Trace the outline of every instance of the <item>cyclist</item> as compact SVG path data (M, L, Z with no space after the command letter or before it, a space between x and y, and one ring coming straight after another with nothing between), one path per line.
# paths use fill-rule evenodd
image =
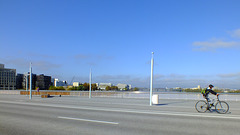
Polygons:
M210 99L208 97L209 93L213 94L214 95L218 96L220 95L211 89L214 87L211 83L208 88L207 88L203 94L203 96L206 100L208 105L208 111L210 107L209 106Z

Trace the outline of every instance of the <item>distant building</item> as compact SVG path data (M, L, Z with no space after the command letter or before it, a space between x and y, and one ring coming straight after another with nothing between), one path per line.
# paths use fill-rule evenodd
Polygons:
M4 64L0 64L0 69L4 69Z
M121 90L127 90L131 89L131 85L125 84L117 84L118 89Z
M43 74L39 75L37 75L36 80L36 87L40 87L38 88L44 90L50 89L49 88L51 85L51 76L46 76Z
M67 81L60 81L59 79L55 78L54 81L54 86L56 87L63 86L67 86Z
M73 82L73 87L78 87L82 84L80 82Z
M16 89L23 89L23 86L24 74L17 74L16 79Z
M98 89L105 90L107 86L112 87L112 84L110 83L98 83L96 84L98 88Z
M26 88L30 89L30 77L29 72L25 74L24 73L22 80L22 85L23 89L27 89ZM32 90L36 88L36 80L37 76L36 78L37 75L36 74L32 74ZM19 81L18 83L20 83Z
M194 88L190 88L194 90L197 89L201 89L201 86L199 84L198 87Z
M15 90L16 88L16 69L10 69L4 68L4 64L0 64L0 89L3 90Z
M43 74L40 75L32 74L32 90L36 89L36 87L39 87L39 89L44 90L50 89L49 88L52 84L51 80L51 76L46 76ZM29 73L25 73L27 74L17 74L16 80L17 84L17 89L30 89L30 77Z

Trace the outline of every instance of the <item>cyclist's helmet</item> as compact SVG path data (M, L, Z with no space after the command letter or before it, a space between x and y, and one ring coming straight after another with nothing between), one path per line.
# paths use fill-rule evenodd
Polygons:
M209 86L210 87L214 87L211 83Z

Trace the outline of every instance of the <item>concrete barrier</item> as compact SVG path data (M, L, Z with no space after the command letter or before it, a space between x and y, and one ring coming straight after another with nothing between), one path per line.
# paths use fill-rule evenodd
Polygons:
M20 90L0 90L0 94L14 94L19 95L20 94Z
M41 92L33 91L32 90L32 95L48 95L46 94L51 95L60 95L58 96L63 95L70 95L70 92L61 92L47 91L41 91L43 92L39 91ZM20 95L28 95L31 93L28 91L22 91L21 90Z
M92 97L102 97L121 98L138 98L149 99L149 92L141 91L134 91L136 92L128 91L92 91ZM202 94L198 93L170 92L154 92L154 95L158 95L159 97L159 99L175 99L194 100L199 100L203 99ZM89 92L87 91L67 91L47 90L42 90L39 92L36 91L36 90L32 90L32 95L38 95L40 96L44 94L49 94L53 96L55 95L64 96L74 96L85 97L89 97ZM234 101L240 101L240 94L222 93L220 94L220 98L221 100ZM23 90L0 90L0 94L13 94L18 95L16 94L25 95L29 95L29 91Z

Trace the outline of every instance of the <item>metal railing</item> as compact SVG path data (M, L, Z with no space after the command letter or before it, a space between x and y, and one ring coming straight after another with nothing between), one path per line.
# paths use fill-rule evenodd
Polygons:
M149 94L151 93L144 91L92 91L91 93L91 97L100 97L119 98L136 98L149 99ZM159 99L175 99L194 100L198 100L203 99L202 94L198 93L193 93L175 92L153 92L153 95L158 95L159 97ZM45 93L47 92L51 94L49 95L57 95L61 94L63 96L74 96L85 97L89 97L89 92L87 91L64 91L46 90L42 90L38 93L36 91L33 91L33 93L34 95L42 95L39 93ZM236 101L240 101L240 94L234 94L224 93L222 94L221 95L221 100ZM23 90L24 91L16 90L0 90L0 94L14 94L19 95L20 93L24 93L27 91ZM35 94L34 93L36 93L38 94Z

